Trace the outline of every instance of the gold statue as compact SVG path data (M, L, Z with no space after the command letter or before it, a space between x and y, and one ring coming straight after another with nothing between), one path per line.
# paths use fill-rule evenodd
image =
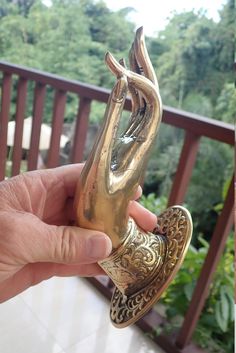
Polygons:
M135 193L143 177L151 147L156 137L162 117L162 106L156 77L144 41L143 29L139 28L136 33L135 39L130 51L130 69L126 68L124 61L117 62L110 52L106 54L105 60L112 73L116 76L117 80L109 98L101 131L84 167L78 183L76 198L77 222L80 227L102 231L110 237L113 245L113 249L110 257L98 263L113 281L116 287L112 298L110 315L113 323L116 327L124 327L133 323L146 313L157 300L173 278L182 263L191 238L192 228L191 216L187 210L180 206L171 207L158 217L158 224L152 233L140 229L127 213L128 205ZM118 138L117 132L125 100L129 91L132 101L132 112L126 131Z

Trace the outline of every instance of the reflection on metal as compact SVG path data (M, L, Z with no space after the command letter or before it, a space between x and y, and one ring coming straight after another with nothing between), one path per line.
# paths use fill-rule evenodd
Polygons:
M116 285L111 304L111 320L116 327L124 327L133 323L146 313L161 295L178 270L183 260L191 238L192 230L191 216L187 210L180 206L171 207L158 217L158 224L152 233L140 229L128 214L128 206L134 195L145 171L150 149L157 134L161 120L162 109L157 80L146 49L142 28L137 30L134 42L131 48L129 57L130 69L126 67L124 60L117 62L111 54L107 53L105 59L108 66L117 79L109 99L105 113L104 124L85 165L78 183L76 197L77 222L79 226L105 232L112 240L113 250L110 256L99 263ZM132 96L132 113L127 127L124 133L118 137L118 129L125 100L128 93Z

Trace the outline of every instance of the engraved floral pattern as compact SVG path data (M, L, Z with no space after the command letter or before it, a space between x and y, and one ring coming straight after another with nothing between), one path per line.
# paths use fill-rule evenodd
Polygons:
M180 206L176 206L168 209L161 215L158 218L158 224L154 231L153 235L157 232L163 234L167 241L167 248L168 248L163 266L158 274L151 283L137 293L130 296L126 297L116 288L113 295L110 313L112 322L117 326L123 327L133 323L146 313L159 298L177 271L182 261L191 238L192 228L191 217L186 209Z
M137 226L132 219L133 224L132 231L132 236L128 236L125 245L120 247L114 254L107 259L100 262L100 264L121 291L125 294L131 294L132 292L136 292L152 280L154 276L159 270L163 263L163 256L166 251L165 239L157 235L150 233L146 233L137 227Z

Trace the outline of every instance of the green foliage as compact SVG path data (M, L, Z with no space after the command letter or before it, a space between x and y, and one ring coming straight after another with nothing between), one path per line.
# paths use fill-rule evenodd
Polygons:
M183 101L182 107L185 111L189 111L198 114L202 116L212 116L212 114L213 108L210 99L202 94L191 91L192 92L188 93Z
M209 94L211 89L208 75L212 72L212 55L214 48L214 32L216 25L214 22L206 18L204 14L196 14L192 12L188 12L180 14L175 14L170 20L165 30L161 32L158 40L166 50L162 55L157 58L158 75L160 79L160 86L164 88L168 87L171 91L171 95L175 96L179 108L182 108L183 100L189 92L194 90L204 95ZM167 100L166 104L169 104Z
M104 64L104 54L108 49L121 55L127 51L133 36L134 25L127 21L125 15L121 12L111 12L102 1L95 2L91 0L77 1L53 1L52 6L48 7L43 4L38 0L27 2L12 2L4 7L6 15L2 17L0 24L0 50L4 60L44 70L52 73L56 73L69 78L77 79L83 82L110 87L112 75L108 71ZM27 6L27 16L22 16L22 11L17 5ZM116 31L111 30L115 25Z
M216 23L206 17L205 13L201 11L197 13L193 11L176 14L172 14L166 27L156 38L150 38L149 45L152 60L156 66L164 104L184 109L209 116L214 117L216 113L214 109L216 101L222 90L226 82L233 83L234 41L234 10L233 0L228 0L224 5L220 13L220 22Z
M227 188L232 177L233 165L233 148L225 144L219 143L216 141L210 141L206 138L202 138L198 154L196 163L186 197L186 202L190 210L195 223L196 234L202 234L206 239L210 240L216 220L224 202L226 195Z
M143 194L140 200L140 203L146 208L155 214L157 214L157 215L164 211L167 205L167 198L164 196L157 198L155 194L153 193L151 193L146 196L144 195Z
M229 123L233 123L235 121L236 115L236 91L235 87L233 83L226 83L223 87L220 94L217 99L216 103L215 112L215 117L220 120L222 120Z
M232 235L228 240L225 251L221 259L213 280L208 298L194 334L194 339L201 347L206 348L209 353L229 353L233 352L233 346L234 342L233 338L234 306L234 271L233 267L234 255L234 241ZM180 325L186 312L188 306L190 302L197 278L199 274L207 253L209 245L203 238L199 237L200 247L197 249L191 245L188 251L183 264L176 277L163 296L162 301L165 305L166 309L166 316L170 321L175 323L176 328Z
M215 57L217 68L227 76L227 81L232 83L232 77L233 65L232 65L235 59L235 0L227 0L222 8L220 12L220 21L216 28L217 48L217 55Z
M163 124L160 128L158 135L153 147L145 176L144 191L145 194L148 194L152 192L159 196L166 196L169 194L170 188L172 184L173 176L176 170L179 157L183 140L183 131L174 128Z
M95 101L91 103L92 104L90 116L90 122L94 125L100 125L103 120L104 115L106 107L106 103L102 104Z

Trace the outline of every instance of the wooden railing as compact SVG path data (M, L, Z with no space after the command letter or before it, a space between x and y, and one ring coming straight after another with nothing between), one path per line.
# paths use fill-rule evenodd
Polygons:
M70 161L73 163L82 161L90 113L91 101L107 103L110 91L76 81L68 80L58 76L9 64L5 62L0 62L0 72L2 72L0 124L0 181L5 177L7 151L7 132L10 115L10 108L12 104L12 93L13 89L17 90L15 102L15 110L16 130L13 149L11 175L19 174L22 154L21 144L23 131L23 123L25 116L27 92L27 86L29 81L34 83L33 112L33 118L30 147L28 157L28 170L36 169L39 150L40 127L42 122L44 105L47 87L54 91L54 98L52 116L52 135L47 160L47 167L55 167L59 164L60 141L66 105L66 98L68 93L75 93L78 97L78 108ZM233 207L234 181L233 176L222 211L217 220L211 239L209 250L200 274L188 309L182 326L177 336L172 338L162 335L153 338L167 353L194 353L203 352L190 341L209 291L209 287L218 263L224 249L226 240L233 223ZM179 162L168 201L169 205L180 204L184 201L195 163L202 136L230 145L234 145L234 129L232 125L167 107L164 107L163 123L184 130L185 136ZM162 318L155 310L151 310L146 316L139 320L137 324L143 331L148 332L163 322ZM89 279L106 297L111 298L112 288L110 281L104 282L97 278ZM127 99L125 105L126 110L131 111L131 101ZM14 85L11 84L14 78Z

